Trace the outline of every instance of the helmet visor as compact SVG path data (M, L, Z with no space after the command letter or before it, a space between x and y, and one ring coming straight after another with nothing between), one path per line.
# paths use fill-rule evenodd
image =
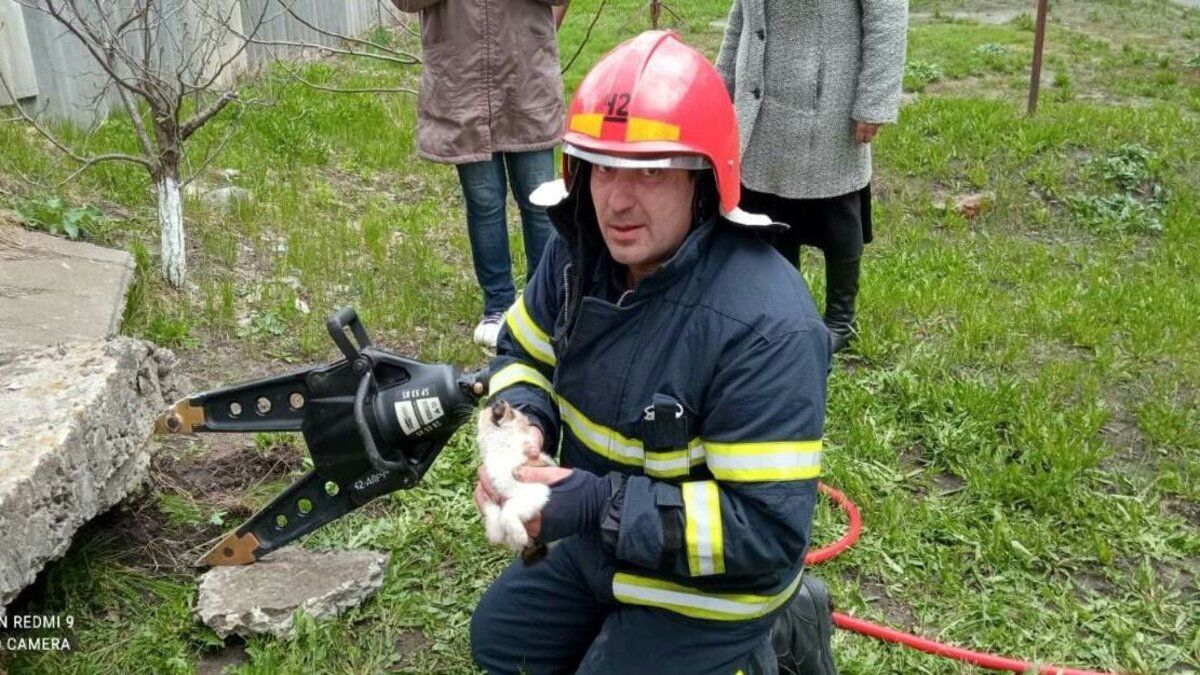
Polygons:
M563 150L564 154L595 164L615 168L627 168L634 169L651 168L697 170L710 169L711 165L705 157L697 155L677 155L650 157L624 156L598 153L586 150L569 143L563 143Z

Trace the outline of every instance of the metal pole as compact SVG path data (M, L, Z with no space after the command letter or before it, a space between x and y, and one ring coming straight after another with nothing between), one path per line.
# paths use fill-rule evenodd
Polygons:
M658 30L660 10L660 0L651 0L651 9L652 29Z
M1048 0L1038 0L1034 49L1031 74L1030 88L1027 111L1030 116L1036 113L1042 67L1042 61Z

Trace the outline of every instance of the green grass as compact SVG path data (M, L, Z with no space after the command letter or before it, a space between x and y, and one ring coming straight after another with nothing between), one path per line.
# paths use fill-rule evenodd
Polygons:
M1147 0L1053 3L1041 108L1032 119L1023 114L1031 34L1025 18L993 25L948 15L995 8L991 2L915 2L923 18L910 30L910 62L935 65L942 75L876 139L876 241L866 252L860 342L831 376L826 477L862 507L866 532L856 548L817 569L844 611L966 647L1062 665L1149 673L1200 670L1200 518L1200 185L1200 86L1200 73L1186 63L1200 48L1200 15ZM139 264L123 330L178 347L185 363L206 361L208 350L235 344L239 360L222 371L228 381L243 379L246 362L278 370L331 356L322 320L335 306L354 304L380 343L422 359L478 366L487 357L468 340L479 310L454 170L418 160L414 151L415 101L403 95L331 95L292 85L277 71L254 80L254 97L276 101L221 121L198 136L200 145L216 143L229 124L237 136L217 166L235 168L255 201L225 216L188 200L193 289L177 294L158 283L152 205L137 169L105 166L62 192L66 203L96 206L115 219L95 240L131 248ZM390 496L316 533L305 544L317 548L371 547L393 553L385 584L378 597L337 621L303 626L295 640L253 639L242 672L463 672L471 668L466 630L472 606L508 558L485 545L471 501L472 440L464 431L418 489ZM102 533L80 542L47 575L42 608L76 615L82 648L72 655L24 656L7 664L11 672L188 672L218 641L189 617L195 578L137 568ZM834 638L839 665L848 673L973 673L946 661L839 632ZM647 25L640 1L611 0L566 81L572 89L600 54ZM15 125L0 125L0 172L61 178L52 154ZM376 63L340 61L306 66L306 77L350 87L413 83L413 71ZM686 37L715 56L726 1L674 2ZM1091 216L1079 206L1123 195L1147 204L1159 186L1157 229ZM165 492L158 501L178 529L204 527L219 509L200 495ZM575 51L600 0L575 0L561 39L564 61ZM971 220L937 206L951 196L983 189L996 194L990 209ZM128 148L128 123L114 118L89 141L93 148ZM839 513L826 507L817 514L816 541L832 541L844 527ZM805 270L817 298L824 292L818 257L809 253ZM396 645L415 630L425 646L413 653ZM261 452L287 440L262 435L253 440ZM257 487L251 501L261 505L279 484ZM513 228L519 278L523 278L518 229ZM47 197L31 187L24 200Z

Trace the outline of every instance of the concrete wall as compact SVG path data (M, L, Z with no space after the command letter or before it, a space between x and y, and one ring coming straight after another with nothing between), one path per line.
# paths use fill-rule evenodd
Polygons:
M247 33L264 17L256 37L263 40L335 46L338 40L307 27L287 12L287 8L321 30L347 35L361 35L390 17L383 5L391 0L157 0L159 40L152 61L168 73L180 66L193 81L204 82L226 61L231 62L214 87L228 86L241 73L258 68L276 58L295 59L313 55L296 48L252 44L239 52L242 40L229 30ZM26 109L41 117L69 120L85 126L92 125L121 105L110 79L96 63L83 45L52 17L28 5L38 0L0 0L0 70ZM136 0L87 0L79 6L120 19ZM141 55L140 40L131 35L126 46L131 53ZM10 104L0 86L0 105Z

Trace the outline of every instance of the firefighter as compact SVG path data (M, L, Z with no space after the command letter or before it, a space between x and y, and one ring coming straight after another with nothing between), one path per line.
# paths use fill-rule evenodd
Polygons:
M543 561L511 565L485 593L471 620L471 643L476 662L489 673L777 673L776 651L790 652L788 668L831 673L829 606L823 586L803 571L820 470L831 339L800 274L758 235L777 224L739 210L739 141L735 112L721 76L703 56L667 31L637 36L606 55L583 80L570 106L564 140L564 181L539 189L534 200L547 204L556 231L530 284L508 311L491 371L489 392L526 415L537 430L537 448L558 456L561 466L519 468L517 479L551 485L550 502L526 526L532 538L552 545ZM502 499L481 473L476 502ZM772 650L772 625L787 622Z

